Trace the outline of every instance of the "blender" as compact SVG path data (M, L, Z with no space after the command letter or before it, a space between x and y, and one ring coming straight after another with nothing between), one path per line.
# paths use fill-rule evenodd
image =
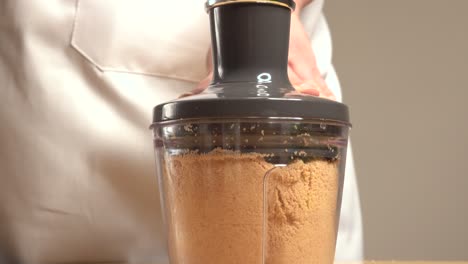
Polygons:
M243 263L292 264L306 263L329 264L333 263L340 209L349 127L348 106L331 100L297 93L289 81L287 73L290 18L295 3L291 0L211 0L206 3L210 23L214 72L212 82L204 92L158 105L154 108L152 125L157 171L167 238L167 248L171 264Z

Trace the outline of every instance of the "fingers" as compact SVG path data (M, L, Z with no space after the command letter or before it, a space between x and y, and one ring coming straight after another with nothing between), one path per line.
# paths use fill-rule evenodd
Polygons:
M205 61L208 74L204 79L200 81L196 87L196 88L189 92L187 92L179 96L179 98L181 98L201 93L202 92L207 88L212 80L213 76L213 68L212 57L211 46L210 46L207 52Z
M322 89L328 89L326 84L317 68L315 63L315 59L311 60L304 60L304 58L296 57L296 59L292 59L291 63L289 64L291 68L291 72L294 72L298 78L302 80L302 84L304 84L310 88L314 87ZM312 53L311 49L309 52ZM303 53L308 53L307 51Z
M323 80L318 79L322 79L319 70L317 66L316 59L310 44L310 40L302 24L298 15L293 15L291 19L291 32L290 39L289 60L289 64L298 75L298 76L304 80L315 80L320 85L324 84Z
M309 38L300 20L298 15L293 15L291 19L291 28L288 70L288 74L291 82L296 89L301 92L306 94L319 96L335 100L335 97L328 87L321 75L317 65L315 56L311 47ZM316 95L318 90L319 95Z
M308 89L313 89L318 91L319 93L319 95L318 96L329 99L333 100L337 100L336 99L334 95L329 89L325 84L325 86L319 85L314 81L316 80L307 80L302 86L301 84L301 88L305 90Z
M304 80L298 76L298 74L291 68L293 67L288 66L288 75L291 83L296 90L302 93L309 95L315 96L319 96L320 94L319 90L317 90L315 86L311 86L304 82Z
M212 80L213 76L213 72L211 71L208 75L207 77L200 81L196 87L196 88L189 92L183 94L178 97L181 98L193 95L198 94L204 91L209 85Z
M298 86L304 82L302 78L300 78L290 65L289 63L288 68L288 76L290 81L293 86L297 89L299 87L295 87Z
M307 95L316 96L320 96L320 92L318 90L314 89L303 89L305 90L301 90L300 92Z
M199 83L193 91L199 93L206 89L212 80L213 76L213 72L211 71L208 75L207 77L206 77L201 81Z

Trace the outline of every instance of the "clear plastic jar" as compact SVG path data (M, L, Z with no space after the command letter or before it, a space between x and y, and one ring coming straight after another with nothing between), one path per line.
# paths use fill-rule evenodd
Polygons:
M342 191L349 126L341 123L316 120L270 119L199 119L158 123L153 125L156 160L164 210L169 252L171 263L196 264L221 263L225 264L240 263L329 264L333 263Z

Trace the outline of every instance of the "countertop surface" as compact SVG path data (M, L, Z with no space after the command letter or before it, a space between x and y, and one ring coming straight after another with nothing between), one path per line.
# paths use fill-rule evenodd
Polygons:
M468 264L468 261L366 261L364 262L337 262L334 264Z
M358 261L352 262L345 262L347 261L341 262L338 261L334 263L336 264L468 264L468 261L398 261L394 260L396 261L366 261L362 262Z

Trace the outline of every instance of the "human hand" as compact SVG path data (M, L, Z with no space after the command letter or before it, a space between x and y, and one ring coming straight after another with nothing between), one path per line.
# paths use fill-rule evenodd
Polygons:
M292 14L291 19L290 39L288 65L288 74L290 81L297 91L307 95L318 96L334 100L336 100L336 98L326 84L318 69L315 56L311 47L309 38L299 18L300 10L303 6L299 5ZM208 51L207 64L209 71L208 76L201 81L194 90L182 96L186 96L199 93L206 89L213 77L213 69L211 55L211 51Z
M290 81L297 91L305 94L323 97L329 99L336 100L336 98L327 85L322 77L317 65L315 55L311 47L309 38L300 20L298 10L296 10L291 17L290 42L289 48L288 67L288 74Z

